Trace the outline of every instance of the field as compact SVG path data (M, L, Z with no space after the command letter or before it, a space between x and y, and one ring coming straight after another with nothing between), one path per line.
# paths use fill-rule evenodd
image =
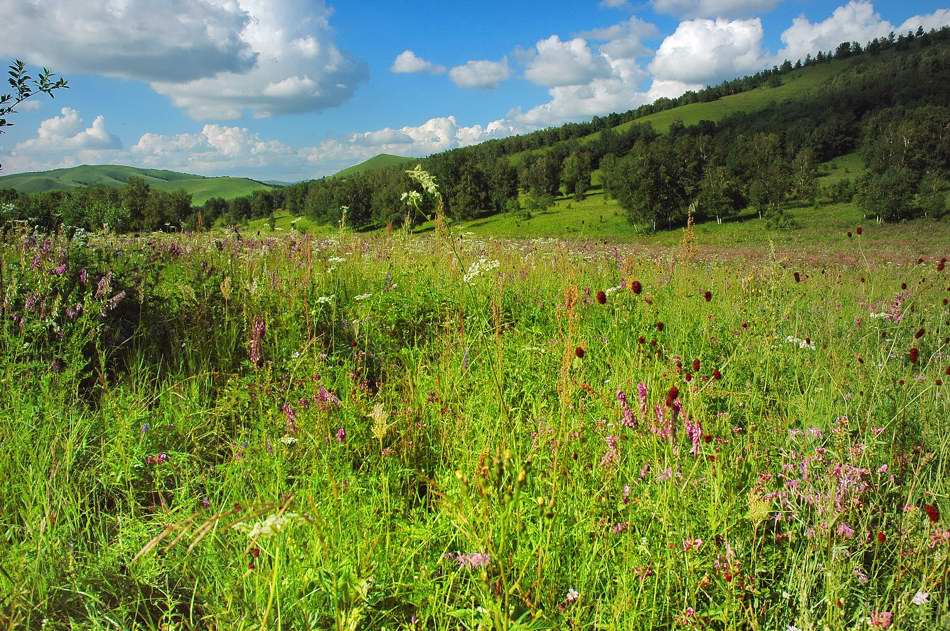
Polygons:
M417 159L387 154L379 154L365 161L342 170L335 174L334 177L346 177L352 175L364 173L384 168L401 166L410 164Z
M115 165L84 166L33 173L23 173L0 177L0 189L11 188L26 193L36 193L59 190L70 190L92 186L103 186L117 188L124 187L130 177L142 177L151 187L168 192L182 190L191 194L193 205L200 206L213 197L230 199L249 195L257 190L270 190L271 186L251 179L232 177L206 177L171 171L139 168Z
M3 319L0 325L0 525L0 621L10 628L421 629L934 629L950 627L950 483L948 286L939 237L917 240L910 226L851 226L802 252L798 241L749 243L741 250L678 230L676 245L544 239L506 241L435 230L419 235L294 234L285 219L282 234L97 236L85 243L8 231L0 246Z

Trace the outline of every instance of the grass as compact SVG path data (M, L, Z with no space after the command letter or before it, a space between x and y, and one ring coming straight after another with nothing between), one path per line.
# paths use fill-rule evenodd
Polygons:
M368 172L384 168L394 167L406 165L419 159L408 157L399 156L388 154L380 154L363 162L340 171L333 177L345 177Z
M896 629L945 629L950 609L950 484L946 270L916 247L905 247L896 263L880 263L892 226L869 226L861 236L823 241L822 260L788 262L760 242L743 258L703 258L703 233L694 234L697 247L645 249L639 244L404 235L250 236L199 235L97 236L86 244L10 231L0 243L4 317L0 321L0 622L11 628L654 629L866 629L890 617Z
M91 186L124 187L130 177L141 177L152 187L165 191L184 190L192 195L193 205L200 206L213 196L228 199L249 195L257 190L270 190L271 186L251 179L230 177L206 177L170 171L113 165L84 165L76 167L41 172L14 174L0 177L0 188L11 188L24 193L35 193L59 190L69 190Z

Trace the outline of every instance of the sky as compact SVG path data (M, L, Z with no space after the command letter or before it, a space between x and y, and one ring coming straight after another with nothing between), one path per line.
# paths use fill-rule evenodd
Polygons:
M327 175L380 153L419 156L639 106L661 97L670 97L834 47L844 40L863 42L889 33L950 25L949 0L534 0L482 1L327 0L0 0L0 57L23 59L34 70L42 64L67 77L71 88L52 99L40 95L21 105L6 133L0 136L0 175L88 164L123 164L209 175L232 175L293 182Z

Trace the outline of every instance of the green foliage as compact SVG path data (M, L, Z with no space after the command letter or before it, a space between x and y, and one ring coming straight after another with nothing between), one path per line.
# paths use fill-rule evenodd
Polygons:
M0 134L5 133L5 128L14 125L8 118L16 112L16 107L28 99L38 94L46 94L51 98L55 98L54 92L68 88L68 82L63 78L54 74L50 69L44 67L38 76L34 79L27 71L25 63L18 59L9 66L8 73L8 83L15 92L0 94Z
M907 167L893 166L879 173L870 172L861 178L858 183L857 201L859 205L866 213L880 218L885 221L896 221L910 218L916 215L917 209L914 203L916 188L915 184L916 178L911 170Z

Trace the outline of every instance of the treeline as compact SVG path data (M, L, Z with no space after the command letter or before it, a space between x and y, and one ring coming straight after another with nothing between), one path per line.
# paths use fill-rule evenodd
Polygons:
M592 173L599 168L605 192L619 200L633 222L664 227L682 224L691 207L697 219L725 219L751 205L780 225L789 223L782 210L788 202L813 203L819 198L840 203L857 198L868 212L889 220L925 213L932 216L942 214L940 189L947 178L947 152L940 143L950 135L939 128L950 98L950 29L877 38L864 46L846 41L834 50L673 99L667 99L624 113L449 151L419 161L436 176L442 188L448 215L462 219L509 210L543 209L564 192L581 200L591 186ZM404 209L399 196L413 185L400 168L392 168L341 178L326 178L285 188L285 209L321 222L337 222L344 205L354 226L377 226L402 220ZM784 74L805 66L853 58L852 65L806 98L775 104L759 112L735 115L717 123L705 121L688 128L676 122L667 135L659 135L650 126L634 123L641 116L689 103L712 100L770 83L780 83ZM870 174L859 180L844 180L825 192L817 190L818 164L858 149L865 153ZM888 150L880 144L893 135L920 140L890 161L874 157ZM510 155L520 153L518 167L511 166ZM883 184L900 179L900 187ZM593 140L580 137L599 131ZM519 190L527 194L519 205Z
M282 189L255 191L251 196L226 200L214 197L199 208L193 207L191 194L182 190L167 192L152 187L141 177L130 177L123 188L99 186L31 194L19 193L12 189L0 189L0 222L21 221L49 229L64 225L94 231L104 228L116 232L159 231L208 228L217 222L227 225L239 224L255 217L266 216L285 204Z

